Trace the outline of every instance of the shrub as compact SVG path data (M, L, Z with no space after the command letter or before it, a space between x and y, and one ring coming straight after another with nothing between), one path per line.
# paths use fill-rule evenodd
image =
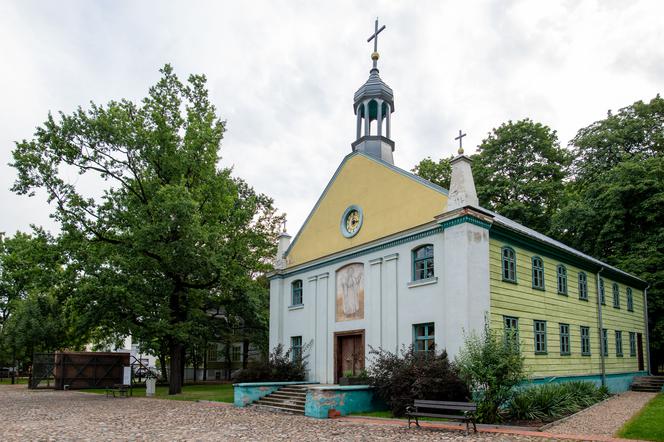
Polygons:
M596 387L593 383L587 382L576 381L564 383L553 383L526 387L518 390L508 402L505 409L505 413L511 420L530 420L553 421L574 413L608 397L608 390L604 387Z
M382 349L376 350L371 347L370 354L371 362L367 375L369 379L369 384L375 387L377 396L383 400L392 411L395 416L403 416L407 406L412 404L415 399L436 400L449 400L466 401L469 397L469 392L465 384L459 377L456 367L449 362L446 352L437 353L434 349L424 352L415 351L412 345L407 349L404 345L400 353L393 353Z
M488 321L486 321L482 334L471 333L465 337L465 343L456 359L461 378L465 380L475 395L478 404L477 415L478 421L486 423L495 423L501 421L500 410L512 396L512 389L525 380L524 367L524 361L519 348L518 334L505 335L501 333L492 332L489 328Z
M296 358L292 358L292 347L285 351L283 345L279 344L269 356L268 360L250 363L246 369L240 370L236 376L236 382L243 382L290 381L301 381L305 380L307 368L308 349L310 348L310 344L303 346L301 352L301 356Z

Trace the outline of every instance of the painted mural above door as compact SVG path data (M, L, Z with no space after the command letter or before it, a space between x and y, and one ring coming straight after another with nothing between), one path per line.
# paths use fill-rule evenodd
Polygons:
M364 265L360 263L353 263L343 267L336 272L336 322L364 319Z

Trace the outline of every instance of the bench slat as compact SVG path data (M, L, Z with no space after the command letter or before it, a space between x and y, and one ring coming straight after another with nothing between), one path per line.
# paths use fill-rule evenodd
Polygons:
M441 406L437 405L421 405L417 406L416 404L415 408L420 409L433 409L440 410L438 409L446 410L467 411L476 411L476 408L462 407Z
M440 405L463 406L475 407L478 406L474 403L470 402L463 402L443 401L421 400L415 400L414 402L416 406L422 404L420 405L431 404Z
M468 420L471 418L461 415L447 415L443 414L423 413L417 412L415 413L410 413L411 416L426 417L435 417L452 419L461 420Z

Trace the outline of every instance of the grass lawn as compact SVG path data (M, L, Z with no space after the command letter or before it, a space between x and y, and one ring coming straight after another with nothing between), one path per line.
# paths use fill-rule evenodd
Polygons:
M640 412L624 425L618 433L619 437L631 439L636 439L656 441L664 441L664 392L652 399Z
M190 401L204 400L232 403L234 399L233 384L212 384L210 385L187 385L183 386L182 393L177 395L168 395L168 386L157 386L155 397L163 399ZM134 396L145 397L145 388L136 388L132 391ZM80 391L92 393L105 394L105 389L89 389Z
M351 413L351 416L371 417L375 417L395 419L403 419L407 420L407 417L395 417L391 410L384 410L380 411L362 412ZM450 421L447 419L439 418L422 417L418 419L421 421Z
M21 378L16 378L16 384L27 384L28 382L28 378L24 377L19 377ZM11 378L0 378L0 384L11 384Z

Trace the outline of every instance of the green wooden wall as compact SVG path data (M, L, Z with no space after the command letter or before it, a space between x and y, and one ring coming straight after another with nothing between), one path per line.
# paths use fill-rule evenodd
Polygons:
M529 376L553 376L585 375L600 373L600 340L597 315L597 295L596 274L586 271L588 286L588 301L579 300L578 276L580 269L552 257L544 256L491 237L490 244L490 328L503 331L503 316L517 317L519 321L519 337ZM638 370L637 356L630 356L629 332L643 333L644 362L647 366L645 351L644 299L643 291L632 288L634 312L627 311L626 285L620 284L620 309L614 308L612 286L614 281L604 278L606 305L602 305L603 327L608 329L608 355L605 359L607 373L634 372ZM516 251L517 284L502 280L501 248L507 245ZM547 320L547 355L534 354L534 320ZM545 291L532 288L532 256L542 257L544 264ZM571 355L560 356L559 322L570 324ZM567 296L557 294L557 264L564 264L567 269ZM590 327L591 356L582 356L580 325ZM622 330L623 357L616 356L615 330Z

